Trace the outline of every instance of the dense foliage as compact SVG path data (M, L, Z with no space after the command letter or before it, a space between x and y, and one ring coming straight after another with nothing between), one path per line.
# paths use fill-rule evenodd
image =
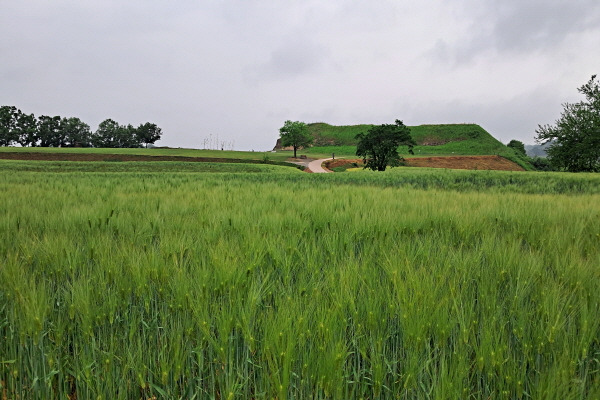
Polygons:
M600 172L600 85L595 75L586 83L577 90L585 96L585 100L577 103L565 103L561 116L554 125L548 125L540 126L536 131L537 135L536 139L542 143L551 143L546 150L549 160L555 167L573 172Z
M511 140L507 145L507 147L511 148L518 152L520 154L524 156L526 156L527 155L524 143L518 140Z
M306 147L313 142L313 137L309 132L305 123L298 121L294 121L286 120L284 126L280 128L280 137L282 146L293 146L294 156L295 159L297 156L297 148Z
M58 116L50 116L42 115L36 118L33 114L26 114L13 106L0 106L0 146L10 146L16 144L26 147L93 147L133 148L154 143L160 139L162 133L160 128L155 124L149 122L142 124L136 128L131 125L120 125L111 119L101 122L96 132L92 132L89 126L78 118L62 118Z
M357 145L356 155L363 158L365 164L364 168L368 168L374 171L385 171L387 166L393 167L400 165L401 158L398 152L398 147L402 145L409 147L409 151L412 155L412 147L417 143L411 138L410 129L403 124L401 120L396 120L394 124L384 124L371 127L367 133L361 133L356 135Z
M534 168L538 171L553 171L556 169L546 157L541 157L537 156L535 157L529 157L529 161Z

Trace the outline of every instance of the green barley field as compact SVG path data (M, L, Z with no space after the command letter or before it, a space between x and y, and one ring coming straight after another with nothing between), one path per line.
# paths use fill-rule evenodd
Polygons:
M109 163L0 161L0 399L577 399L600 399L600 179L598 175L435 170L397 168L384 173L307 174L292 168L256 164L142 163Z

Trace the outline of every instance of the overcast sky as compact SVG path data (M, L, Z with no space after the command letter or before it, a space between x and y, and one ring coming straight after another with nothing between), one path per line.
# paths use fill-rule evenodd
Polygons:
M562 103L581 99L576 89L600 71L600 0L503 0L345 1L341 0L299 1L86 0L0 1L0 105L13 105L28 113L80 118L95 130L100 122L109 117L123 124L157 123L163 130L163 138L157 145L202 148L209 138L240 150L266 150L272 148L285 119L335 124L390 123L399 118L409 125L448 123L478 123L505 144L513 138L531 144L538 124L552 123L559 117Z

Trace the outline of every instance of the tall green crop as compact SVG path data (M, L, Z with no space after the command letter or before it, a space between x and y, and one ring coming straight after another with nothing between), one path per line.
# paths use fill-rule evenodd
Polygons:
M320 176L283 171L271 166L257 174L192 172L175 164L160 172L141 170L99 171L89 164L68 165L63 173L47 163L52 172L20 170L18 164L3 163L0 173L0 389L3 398L75 398L81 399L182 398L256 399L353 398L597 398L600 394L600 270L600 201L596 178L558 175L547 183L543 174L489 174L485 172L420 171L377 175L366 173Z

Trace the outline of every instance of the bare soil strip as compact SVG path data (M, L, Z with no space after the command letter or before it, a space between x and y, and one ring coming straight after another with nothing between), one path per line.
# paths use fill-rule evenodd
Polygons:
M25 160L48 161L170 161L193 162L209 162L232 163L265 163L260 160L245 159L223 158L199 157L173 156L156 156L140 155L114 154L56 153L28 152L0 152L0 159Z
M522 167L515 163L503 157L495 155L487 156L459 156L414 158L406 159L406 164L409 166L439 168L460 169L477 170L495 170L518 171L525 171Z
M52 161L166 161L193 162L238 163L261 164L265 162L261 160L226 158L169 156L133 155L121 154L58 153L26 152L0 152L0 159L19 160ZM500 156L492 155L488 156L450 156L409 158L405 160L407 166L438 168L480 170L494 170L523 171L524 169L515 163ZM315 164L320 164L324 161L329 161L326 166L330 169L340 166L353 163L362 163L361 159L340 159L334 160L323 159L311 161ZM312 171L313 172L332 172L328 170ZM277 164L290 164L292 163L273 163Z
M495 170L518 171L525 171L522 167L511 161L500 156L492 155L487 156L448 156L407 158L405 161L406 166L417 167L441 168L454 169L481 170ZM330 169L348 164L356 163L362 165L362 159L341 159L328 162L327 165Z

